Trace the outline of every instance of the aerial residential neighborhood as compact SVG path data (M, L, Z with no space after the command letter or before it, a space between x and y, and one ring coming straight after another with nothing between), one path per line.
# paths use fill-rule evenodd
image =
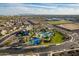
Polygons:
M60 12L62 12L58 9L57 13L53 11L55 11L52 6L56 6L55 7L59 6L59 8L63 9L64 6L64 8L68 8L70 7L74 8L74 6L77 8L78 6L79 8L79 4L77 5L78 4L73 4L75 6L70 5L72 4L65 4L62 8L62 5L64 4L33 4L29 3L31 4L11 4L11 6L10 6L6 4L1 4L0 6L3 10L0 9L1 10L0 13L0 55L7 55L16 56L20 55L27 56L27 55L34 56L79 56L79 15L74 14L78 11L73 11L73 13L65 13L64 9L62 15ZM31 7L33 7L33 9L28 9ZM26 9L29 5L30 7L27 9ZM1 7L5 7L7 9L5 9ZM70 11L69 8L68 11ZM16 9L18 10L15 10ZM4 10L6 11L3 11Z

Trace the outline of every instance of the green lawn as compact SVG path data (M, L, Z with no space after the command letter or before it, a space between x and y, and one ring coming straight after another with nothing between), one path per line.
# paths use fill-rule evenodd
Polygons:
M49 24L54 24L55 25L62 24L71 23L71 21L61 20L59 21L48 21Z
M63 42L63 37L64 37L60 32L54 31L54 36L51 37L52 41L51 39L51 42L45 43L41 43L41 45L45 45L54 44L59 44Z
M63 35L58 32L55 32L55 36L52 38L52 42L55 44L58 44L63 42Z

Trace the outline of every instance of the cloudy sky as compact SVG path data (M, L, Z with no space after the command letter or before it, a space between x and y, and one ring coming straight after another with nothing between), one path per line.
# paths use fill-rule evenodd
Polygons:
M49 3L51 4L47 3L23 3L25 4L21 3L16 3L18 4L12 3L14 4L10 3L0 3L0 15L14 15L25 14L29 15L28 14L40 15L38 14L45 15L43 14L47 15L45 14L50 15L79 15L79 4L75 3L69 3L71 4L68 3L64 3L66 4L62 3L63 4L59 3L58 4L54 3Z

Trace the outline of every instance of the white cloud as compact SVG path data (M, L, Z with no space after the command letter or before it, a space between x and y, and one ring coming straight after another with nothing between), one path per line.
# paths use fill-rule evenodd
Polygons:
M9 7L0 7L0 15L18 15L18 14L51 14L52 15L52 14L61 15L64 14L64 15L67 15L68 14L68 15L71 14L72 15L73 14L73 15L79 15L79 8L78 8L79 7L79 4L75 4L75 5L74 4L67 4L66 7L61 7L61 5L64 5L65 6L64 4L61 4L60 7L58 7L59 5L57 7L57 3L56 6L52 4L48 4L46 5L46 4L44 4L45 6L39 5L39 6L38 5L33 5L32 4L30 5L30 4L7 4L7 6L9 5ZM37 6L38 7L40 6L40 7L42 7L42 8L35 8ZM73 6L71 8L67 7L67 6ZM33 8L30 7L27 7L27 6L32 6ZM75 6L77 7L76 9ZM12 8L11 6L13 6ZM47 6L47 7L46 6ZM45 8L46 7L46 8ZM47 9L46 9L47 8Z

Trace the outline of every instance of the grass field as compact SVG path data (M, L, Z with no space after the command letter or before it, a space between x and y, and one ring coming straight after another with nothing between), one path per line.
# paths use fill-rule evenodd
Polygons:
M63 42L63 37L64 37L61 33L57 32L55 32L55 35L52 39L52 41L54 44L58 44Z
M51 40L52 38L51 42L45 43L41 43L41 45L47 45L54 44L58 44L62 43L64 39L62 38L64 37L60 32L54 31L54 34L56 35L52 36Z
M71 23L73 22L65 20L61 20L59 21L48 21L49 24L53 24L55 25L62 24Z

